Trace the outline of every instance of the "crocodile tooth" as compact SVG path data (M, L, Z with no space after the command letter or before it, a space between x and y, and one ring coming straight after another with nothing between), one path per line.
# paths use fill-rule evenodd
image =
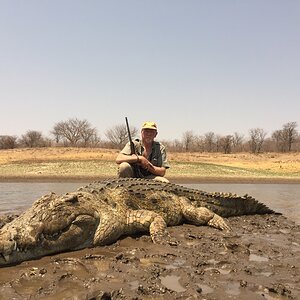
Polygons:
M1 253L2 256L6 262L8 262L10 257L11 256Z

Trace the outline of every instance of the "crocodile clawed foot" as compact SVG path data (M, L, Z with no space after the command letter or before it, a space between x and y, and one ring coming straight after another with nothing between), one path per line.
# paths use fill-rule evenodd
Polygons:
M166 245L170 245L174 246L178 244L177 243L170 235L167 229L167 225L163 218L159 215L156 214L156 215L151 224L149 230L153 243L157 244Z
M166 245L177 246L178 244L178 242L173 238L170 235L167 231L168 230L165 230L161 232L157 232L151 235L152 240L154 244Z
M227 231L231 231L231 228L223 218L216 214L214 214L213 218L208 221L207 225L211 226L215 228Z
M178 246L178 241L174 239L170 240L169 239L168 244L171 246Z

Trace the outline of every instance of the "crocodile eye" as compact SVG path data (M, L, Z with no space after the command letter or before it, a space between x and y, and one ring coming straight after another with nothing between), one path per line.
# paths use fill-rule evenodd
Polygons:
M66 202L77 203L78 201L78 196L76 195L68 195L68 196L65 200Z

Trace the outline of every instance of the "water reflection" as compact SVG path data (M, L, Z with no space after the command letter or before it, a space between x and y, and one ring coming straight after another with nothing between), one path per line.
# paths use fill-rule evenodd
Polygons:
M241 195L248 194L254 197L258 200L264 203L275 211L280 212L300 224L300 184L184 184L186 186L203 190L210 192L229 192L236 193ZM45 194L52 192L60 194L76 190L77 188L86 184L88 182L78 182L74 183L70 182L65 183L61 182L57 183L53 182L49 183L43 183L21 182L13 183L0 183L0 213L20 212L31 206L32 202Z

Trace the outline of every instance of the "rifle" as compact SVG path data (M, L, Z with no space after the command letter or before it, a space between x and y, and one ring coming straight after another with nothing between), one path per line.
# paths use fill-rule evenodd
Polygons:
M128 134L128 138L130 143L131 154L139 155L136 152L136 150L134 144L132 140L129 126L127 117L125 117L126 125ZM139 178L143 178L144 177L138 165L136 164L132 164L132 166L134 171L135 177Z

